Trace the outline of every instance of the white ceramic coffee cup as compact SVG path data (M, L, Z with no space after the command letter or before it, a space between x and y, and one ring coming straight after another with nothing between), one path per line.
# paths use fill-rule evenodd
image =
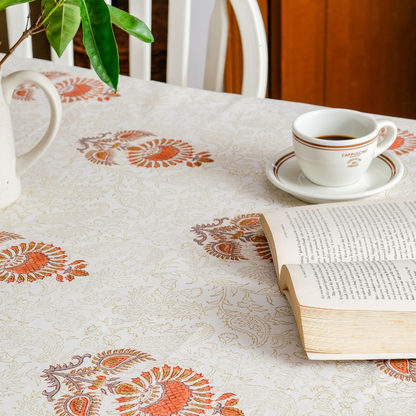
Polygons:
M371 116L360 112L346 109L323 109L306 113L296 118L292 124L293 142L294 151L301 170L308 179L318 185L332 187L346 186L358 182L365 174L373 159L389 148L397 137L397 129L394 123L385 119L375 119ZM387 134L379 144L379 132L383 127L387 127ZM330 136L345 136L350 138L331 140L323 138Z

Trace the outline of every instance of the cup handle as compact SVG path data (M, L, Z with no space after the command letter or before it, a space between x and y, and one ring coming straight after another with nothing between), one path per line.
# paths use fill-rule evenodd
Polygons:
M376 157L388 149L394 142L397 136L397 128L395 124L389 120L385 119L377 119L376 122L378 126L378 131L387 126L387 132L386 136L377 146L375 152L374 157Z
M19 84L30 82L35 84L42 89L47 97L49 103L51 114L49 125L45 134L35 147L26 153L17 157L16 164L16 173L17 177L21 177L40 157L45 152L52 142L55 137L58 130L62 114L62 107L60 98L56 89L50 80L42 74L32 71L25 70L15 72L3 78L2 82L3 92L7 104L10 104L14 90Z

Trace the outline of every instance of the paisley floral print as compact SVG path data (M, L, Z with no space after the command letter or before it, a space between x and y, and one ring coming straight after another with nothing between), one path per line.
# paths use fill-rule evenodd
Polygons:
M49 389L42 391L48 400L55 403L54 408L57 416L98 416L100 405L103 399L112 396L114 410L121 416L160 416L225 415L244 416L243 412L235 407L239 402L234 393L225 393L215 399L209 381L201 374L196 372L192 369L166 365L151 368L145 371L138 369L137 366L154 360L149 354L130 349L122 349L105 351L91 358L90 353L82 356L74 356L71 363L67 364L51 366L43 371L42 378L46 379ZM136 376L124 377L119 373L125 373L130 371L138 372ZM92 366L82 366L87 359L91 359Z
M145 137L156 136L152 133L138 130L131 130L118 132L109 137L110 133L103 133L96 137L81 138L78 142L82 147L77 149L82 153L86 152L85 157L93 163L110 166L122 163L118 155L124 155L130 164L137 167L156 168L174 166L181 163L185 163L189 167L201 166L204 163L212 163L211 155L207 152L200 152L195 154L193 147L189 144L180 140L168 139L155 139L141 143L141 139ZM139 142L133 146L132 141Z
M246 215L241 215L229 221L230 225L226 226L222 225L228 218L215 219L212 224L203 224L192 227L191 231L199 236L193 240L199 245L203 245L205 249L209 254L222 259L239 261L246 260L250 253L248 250L245 255L241 253L244 245L247 244L254 249L257 254L265 260L272 261L271 253L265 236L261 228L259 218L261 214L248 214Z

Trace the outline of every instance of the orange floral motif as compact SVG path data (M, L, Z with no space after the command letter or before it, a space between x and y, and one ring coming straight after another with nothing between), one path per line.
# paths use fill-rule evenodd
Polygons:
M229 218L215 219L212 224L207 224L197 225L190 230L199 236L193 240L200 245L204 245L205 250L211 255L222 259L231 260L248 260L242 253L244 243L248 243L253 246L258 255L264 259L272 261L270 249L266 238L261 228L259 220L260 214L250 214L246 215L241 215L229 221L231 225L225 226L221 225Z
M67 265L67 254L59 248L49 244L31 242L29 243L22 243L17 246L13 246L0 252L0 281L4 281L8 283L34 282L36 280L40 280L50 276L55 275L57 281L72 280L77 276L89 276L88 272L84 270L87 264L82 260L75 261Z
M195 373L192 369L183 369L179 367L171 367L165 364L162 368L153 368L148 372L142 373L139 377L132 379L131 383L120 383L115 389L115 393L119 396L116 400L123 405L117 408L121 413L121 416L155 416L186 415L202 413L204 414L206 409L211 409L211 397L214 395L210 392L211 387L206 379L200 374Z
M98 101L107 101L114 97L118 97L118 94L114 93L99 80L87 78L80 78L78 77L74 79L67 79L54 84L60 96L62 103L95 99ZM35 85L26 83L18 86L13 93L13 98L18 100L31 101L35 100L34 93L39 88ZM46 77L53 81L53 80L69 75L65 73L56 71L49 72L42 72Z
M96 137L83 138L78 141L81 146L78 150L82 153L86 152L85 157L90 161L94 163L109 166L118 164L116 160L118 154L125 154L129 163L134 166L140 167L151 168L168 167L183 163L190 167L200 166L204 163L214 162L208 152L202 152L195 154L193 147L189 144L180 140L168 139L155 139L141 143L136 143L132 146L133 141L139 141L145 137L154 136L153 133L137 130L132 131L122 131L110 136L112 133L103 133Z
M119 95L114 93L99 80L84 78L77 78L63 81L55 84L55 86L60 96L63 103L77 101L82 101L94 98L98 101L108 100L113 97L118 97Z
M156 167L154 168L172 166L186 161L192 159L193 154L193 150L190 145L179 140L167 139L154 139L138 146L127 147L129 161L132 165L144 167Z
M34 94L37 88L37 85L25 83L18 86L14 91L12 97L13 99L27 101L31 101L35 100ZM56 71L52 71L48 72L42 72L48 79L52 80L59 77L69 75L65 73Z
M141 371L137 377L129 377L125 379L113 376L117 373L124 372L135 365L141 364L154 359L145 353L129 349L104 351L91 359L93 365L81 367L86 359L90 359L91 355L76 356L72 358L75 362L67 364L52 366L44 370L42 376L48 383L49 391L45 390L43 394L52 402L58 394L58 399L54 405L55 411L58 416L97 416L104 397L114 396L114 410L111 414L118 412L120 416L168 416L227 415L244 416L243 412L235 407L239 402L233 393L225 393L215 400L210 383L200 374L189 368L165 365L161 367L154 367L146 371Z
M389 360L385 360L377 362L377 366L387 374L396 378L406 381L411 381L416 382L416 359L399 359L395 360L391 359Z
M401 155L409 153L416 149L416 136L408 131L398 128L397 138L394 142L390 147L389 150L394 151L397 155ZM387 131L386 127L380 130L379 135L381 137L385 137Z
M83 260L78 260L71 263L64 269L63 273L56 276L56 280L61 282L65 279L69 281L72 281L75 277L88 276L89 274L88 272L83 269L85 269L87 265L86 264Z
M203 162L204 163L209 163L214 161L211 159L211 155L207 152L201 152L197 154L191 159L191 160L187 162L187 166L191 167L196 166L201 166Z

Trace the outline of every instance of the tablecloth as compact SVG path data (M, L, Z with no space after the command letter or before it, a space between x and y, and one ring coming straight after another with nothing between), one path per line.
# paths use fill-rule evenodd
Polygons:
M210 92L121 77L117 94L110 91L89 68L58 67L50 62L12 57L3 67L4 74L21 69L41 71L54 83L62 100L63 116L58 135L48 151L22 178L22 195L14 204L0 211L0 415L164 415L244 415L248 416L301 415L381 416L414 414L416 407L416 360L354 361L308 361L304 352L290 306L278 288L269 249L258 220L260 212L305 204L273 186L266 177L265 168L270 158L291 145L291 123L296 116L317 107L304 104ZM45 97L34 85L21 85L14 93L11 108L18 154L30 148L43 134L50 113ZM411 196L416 190L416 120L391 118L399 127L399 136L392 148L406 167L401 183L374 198Z

